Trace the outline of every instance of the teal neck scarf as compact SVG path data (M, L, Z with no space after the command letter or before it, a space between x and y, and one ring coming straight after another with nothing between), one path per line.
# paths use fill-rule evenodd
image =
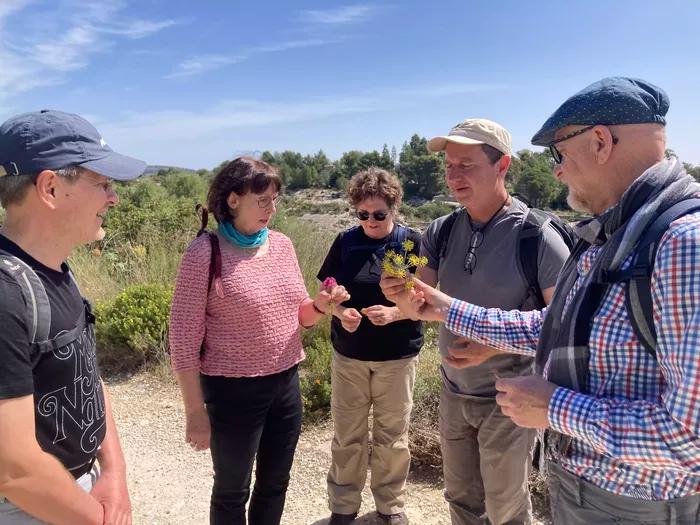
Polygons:
M251 235L246 235L238 231L231 222L219 223L218 230L224 238L234 245L243 248L255 248L264 244L268 237L269 229L266 227L259 231Z

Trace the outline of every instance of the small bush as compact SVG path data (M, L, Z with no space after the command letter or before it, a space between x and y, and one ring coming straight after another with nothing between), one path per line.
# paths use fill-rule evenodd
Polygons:
M170 306L172 299L172 287L158 284L143 284L128 287L112 300L99 304L95 310L97 321L97 340L100 363L108 368L131 369L147 363L162 361L167 339L167 326Z
M306 359L302 364L300 379L304 416L307 421L312 421L327 418L330 410L331 390L331 370L332 348L330 340L318 337L310 345L305 347Z
M452 212L455 208L451 205L443 202L431 201L432 202L427 202L413 209L416 217L422 220L431 221Z

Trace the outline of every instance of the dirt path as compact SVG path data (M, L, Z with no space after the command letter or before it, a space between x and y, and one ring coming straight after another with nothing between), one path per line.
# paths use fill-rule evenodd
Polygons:
M208 504L212 481L211 457L208 452L195 452L183 443L184 416L178 389L174 382L142 374L123 381L107 381L128 467L129 485L134 511L134 525L206 525L208 521ZM303 430L297 449L282 524L287 525L325 525L329 514L327 507L325 478L330 461L330 444L333 428L327 424ZM449 525L448 507L443 499L441 481L433 475L422 478L414 472L409 479L406 511L412 524L423 525ZM363 496L363 505L356 525L370 525L378 522L374 513L368 480Z

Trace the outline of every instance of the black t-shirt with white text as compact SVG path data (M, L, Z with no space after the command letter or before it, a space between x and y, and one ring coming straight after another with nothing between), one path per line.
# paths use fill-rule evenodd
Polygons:
M382 270L381 261L387 249L401 250L396 242L389 243L396 235L398 224L392 233L385 239L372 239L366 235L360 226L353 227L340 233L335 239L317 276L320 282L331 276L347 289L351 298L342 305L360 310L373 305L395 306L385 298L379 285ZM331 323L331 338L335 350L346 357L366 361L384 361L398 359L416 355L422 347L423 341L422 325L419 321L403 320L380 326L374 325L364 315L357 330L351 334L342 327L339 319L333 315ZM414 242L414 249L410 253L418 254L421 240L420 233L408 228L406 238Z
M33 395L35 408L36 438L43 450L57 457L66 468L72 469L84 464L94 456L106 433L104 396L96 362L94 332L91 325L79 332L76 338L63 346L38 355L32 346L27 325L30 321L21 288L12 277L0 271L0 400ZM43 284L49 301L51 316L49 340L76 328L86 307L79 291L71 276L68 266L64 263L59 271L47 267L33 258L6 237L0 235L0 251L18 257L33 269Z

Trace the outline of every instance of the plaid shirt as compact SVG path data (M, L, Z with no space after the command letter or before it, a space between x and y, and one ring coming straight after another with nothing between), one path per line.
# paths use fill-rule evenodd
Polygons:
M590 355L587 395L558 386L551 399L548 410L548 419L552 429L575 438L567 456L558 460L565 469L607 491L646 500L666 500L700 493L700 213L693 213L673 222L659 244L652 280L655 324L658 336L657 359L649 355L637 340L627 314L623 284L614 284L604 298L593 319L589 343ZM454 299L448 313L446 327L452 331L504 351L534 355L546 310L527 312L487 309ZM583 253L577 264L579 277L567 298L567 305L602 248L593 245ZM622 267L629 267L631 255Z

